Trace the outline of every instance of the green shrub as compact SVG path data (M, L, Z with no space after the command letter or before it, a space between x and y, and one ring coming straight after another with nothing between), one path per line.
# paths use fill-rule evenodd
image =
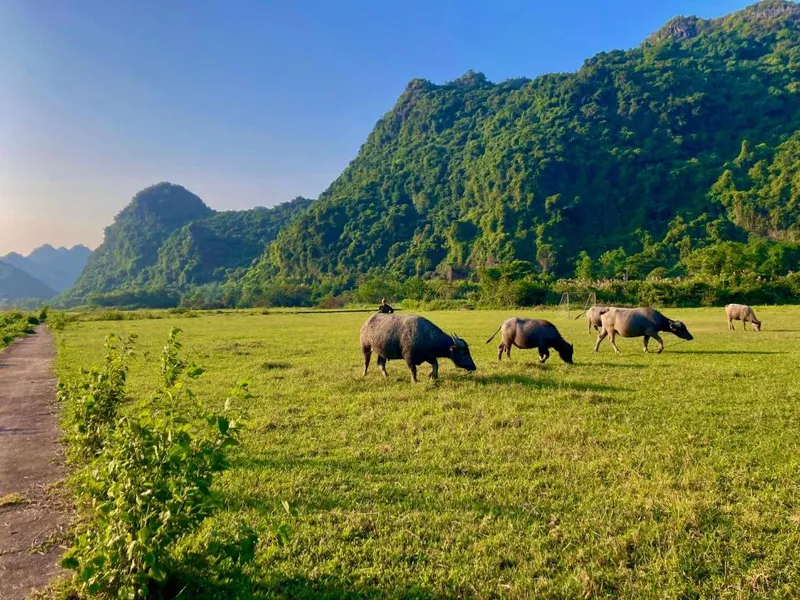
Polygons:
M231 409L231 401L249 397L246 383L236 385L221 414L208 411L195 397L187 385L203 373L202 369L180 358L179 329L173 327L162 355L161 369L163 384L152 399L140 402L136 410L117 419L96 458L86 467L87 481L78 491L82 505L88 510L88 519L62 560L62 566L76 571L73 580L81 594L92 596L99 594L122 599L145 598L154 594L180 566L175 563L174 549L186 535L196 529L211 512L214 506L211 490L214 474L227 468L229 449L238 443L241 421ZM249 533L244 535L248 545L254 544Z
M0 312L0 349L9 345L19 338L34 332L34 324L38 324L38 320L34 316L24 314L18 311L13 311L4 313Z
M320 300L317 307L323 309L338 309L343 308L345 304L344 300L340 297L335 296L331 295L327 295Z
M78 317L74 314L60 311L48 314L48 318L47 323L49 328L53 330L62 331L70 323L77 321Z
M124 400L126 379L128 370L126 359L133 349L133 336L121 338L111 334L105 340L106 356L103 366L82 370L79 377L69 382L59 383L57 397L65 406L66 416L66 438L68 442L68 454L71 460L78 462L86 462L92 460L99 454L108 435L114 427L119 405Z

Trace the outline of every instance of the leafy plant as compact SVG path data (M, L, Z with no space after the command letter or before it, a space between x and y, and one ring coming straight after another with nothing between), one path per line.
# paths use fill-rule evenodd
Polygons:
M105 338L106 357L103 365L82 370L80 376L68 382L59 382L57 397L66 406L66 435L68 443L68 453L71 459L78 462L89 462L101 452L106 439L115 426L119 406L125 396L125 387L128 369L126 359L132 353L135 335L121 337L111 334Z
M249 398L247 383L238 383L220 413L207 410L190 389L189 384L202 375L203 369L180 357L179 328L172 328L161 357L162 386L151 399L139 402L133 411L116 419L96 458L86 469L91 473L90 483L79 490L90 517L61 563L64 567L75 570L74 582L82 593L130 599L147 597L166 580L175 567L171 551L185 535L195 530L213 510L214 502L211 490L214 474L227 468L229 449L238 443L243 422L241 412L231 408L232 402ZM106 362L115 363L114 354Z
M27 315L18 311L14 311L4 313L0 312L0 349L11 344L16 339L34 332L33 325L39 323L35 316L31 315Z

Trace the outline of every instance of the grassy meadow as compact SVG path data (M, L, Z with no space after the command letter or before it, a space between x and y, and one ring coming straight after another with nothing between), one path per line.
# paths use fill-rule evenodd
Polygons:
M412 385L405 363L391 360L385 380L373 360L365 379L357 334L368 313L309 314L229 312L122 321L77 321L57 332L59 377L103 360L103 338L108 332L139 334L127 387L131 395L144 395L158 386L158 357L171 325L178 325L186 353L208 370L193 388L202 400L221 404L237 379L251 382L250 423L232 468L215 483L224 508L205 527L224 531L243 521L262 531L256 559L241 569L225 562L194 566L185 598L307 597L524 598L731 598L800 597L800 307L755 307L764 331L728 331L723 308L663 311L684 321L696 339L685 343L666 333L663 355L641 353L642 339L616 339L624 354L616 355L606 339L597 354L592 351L596 336L587 332L586 322L539 311L441 311L422 314L468 341L479 370L470 375L441 360L439 382L428 381L429 365L420 366L420 384ZM554 351L546 366L539 365L536 351L512 350L512 361L497 362L497 339L484 343L506 317L517 314L551 319L575 348L575 366L564 365ZM283 521L292 529L288 543L279 545L271 527Z

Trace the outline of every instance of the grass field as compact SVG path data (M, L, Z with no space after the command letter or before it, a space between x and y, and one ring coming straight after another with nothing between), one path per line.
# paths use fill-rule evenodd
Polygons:
M207 566L207 580L187 597L328 597L689 598L799 597L800 588L800 307L755 307L765 326L760 333L727 330L723 309L664 310L669 317L683 319L696 339L689 343L665 334L666 350L662 355L641 353L641 339L617 341L624 354L616 356L606 340L597 354L584 320L556 319L555 314L518 311L432 312L424 316L469 341L479 371L469 375L442 360L439 382L428 382L429 365L420 366L420 383L413 387L405 364L392 360L385 381L373 361L369 375L362 379L358 331L367 314L208 314L195 318L73 323L58 335L58 370L60 377L102 360L104 334L133 331L139 336L128 389L136 395L157 387L159 353L171 325L182 327L185 349L209 371L195 386L200 397L220 404L236 380L248 379L255 397L250 402L251 422L233 468L217 482L225 509L213 518L220 527L242 520L264 531L256 560L241 571L220 564ZM564 365L554 352L546 366L539 366L535 351L513 351L511 362L496 360L497 337L489 346L483 343L505 318L515 313L552 319L575 348L575 366ZM289 544L279 546L270 535L270 526L282 520L292 526ZM289 518L280 504L285 499L297 513Z

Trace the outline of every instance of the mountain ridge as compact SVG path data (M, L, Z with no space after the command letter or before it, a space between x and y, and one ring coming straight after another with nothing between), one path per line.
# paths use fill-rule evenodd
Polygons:
M475 268L498 261L524 260L536 264L543 274L570 275L581 251L596 257L619 246L630 253L637 249L640 228L661 239L678 215L690 219L706 213L712 220L725 214L707 195L745 140L775 148L800 127L800 101L795 74L800 61L798 5L780 0L768 0L722 18L696 21L698 34L643 42L633 49L597 53L576 72L494 83L473 71L440 86L418 78L410 81L392 109L378 121L354 160L296 223L282 232L259 266L265 280L276 275L288 281L307 282L385 270L399 277L424 276L466 265Z
M67 305L83 304L92 295L112 294L122 292L131 293L150 288L184 290L189 287L224 281L230 272L248 267L261 254L283 224L311 204L311 200L300 198L268 208L260 207L243 211L215 211L200 198L184 187L170 182L162 182L138 191L105 230L103 243L95 250L74 285L62 293L58 300Z
M56 292L60 292L73 284L82 270L91 253L90 249L80 243L69 248L63 246L56 248L49 244L43 244L24 256L16 252L12 252L0 258L0 259L24 271Z
M46 300L55 296L57 292L21 269L0 259L0 305L21 300Z

